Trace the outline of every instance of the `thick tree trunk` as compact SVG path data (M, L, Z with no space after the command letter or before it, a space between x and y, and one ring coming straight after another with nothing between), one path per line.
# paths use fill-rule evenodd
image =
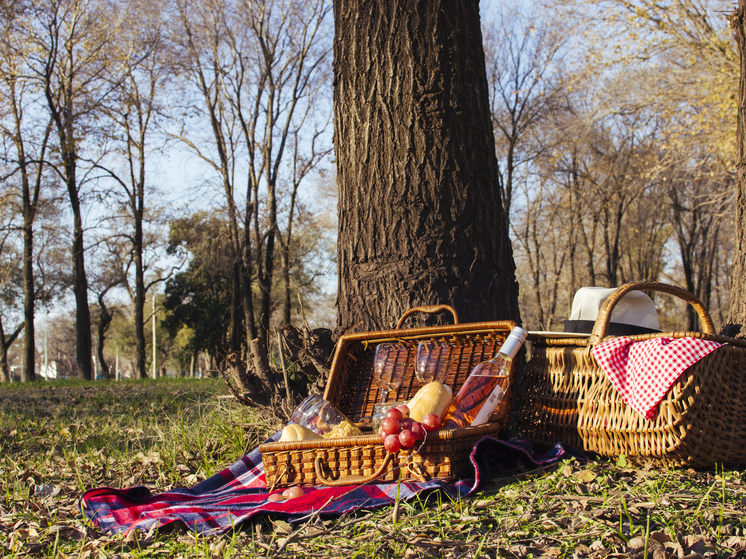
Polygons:
M462 321L519 319L518 292L508 230L501 203L494 138L491 124L478 0L375 1L335 0L334 72L335 141L339 191L338 290L338 326L340 330L391 327L405 310L417 305L447 303L456 307Z
M744 15L746 11L746 0L739 0L739 7L731 17L731 24L735 31L740 59L740 78L738 92L737 133L737 199L735 211L736 232L734 242L728 317L723 328L723 333L746 338L746 268L746 25Z

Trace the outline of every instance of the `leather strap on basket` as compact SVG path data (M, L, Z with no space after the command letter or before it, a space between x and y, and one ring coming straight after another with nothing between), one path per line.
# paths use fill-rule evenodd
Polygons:
M692 294L682 288L658 282L647 281L645 282L634 282L626 284L618 288L605 300L599 313L588 341L588 346L595 346L603 340L607 333L613 309L617 303L628 293L633 290L650 291L655 291L672 294L686 301L694 308L698 315L703 333L712 335L716 334L710 315L700 300Z
M454 324L459 324L457 312L452 306L442 304L440 305L433 305L413 307L404 313L399 320L396 326L397 330L401 328L406 318L411 315L418 312L429 314L434 314L443 311L449 311L452 315L454 320Z
M335 480L325 478L322 465L324 460L321 456L317 456L314 461L314 466L317 479L322 485L334 487L339 486L360 484L361 485L370 482L383 475L391 462L393 454L387 453L386 457L381 464L377 471L372 474L367 476L357 475L346 476Z

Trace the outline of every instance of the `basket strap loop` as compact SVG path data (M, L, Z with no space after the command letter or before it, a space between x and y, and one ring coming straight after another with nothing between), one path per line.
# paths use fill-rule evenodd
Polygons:
M346 476L335 480L329 479L324 476L323 465L323 457L319 455L315 457L314 464L315 471L318 481L323 485L332 487L337 486L360 484L365 484L383 475L391 462L393 454L387 453L386 457L382 462L378 470L369 476L357 475Z
M396 326L397 330L401 328L406 318L411 315L418 312L429 314L435 314L442 311L449 311L452 315L454 320L454 324L459 324L457 312L452 306L442 304L440 305L431 305L414 307L406 311L399 320Z
M606 336L613 309L617 303L628 293L633 290L652 291L657 291L674 295L689 303L694 308L698 315L703 333L715 335L715 329L708 311L698 298L684 289L672 285L651 281L643 281L629 283L617 288L604 302L599 312L588 342L588 346L595 346Z

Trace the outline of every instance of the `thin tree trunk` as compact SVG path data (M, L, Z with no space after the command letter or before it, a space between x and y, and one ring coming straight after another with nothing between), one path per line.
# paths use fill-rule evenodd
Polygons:
M739 0L739 6L730 19L731 25L735 32L740 58L740 77L738 89L737 130L736 148L737 152L737 177L736 181L737 191L737 198L735 210L735 237L734 241L728 316L723 328L723 333L734 336L746 337L746 175L746 19L744 15L746 11L746 0Z
M28 189L24 188L23 263L24 320L25 321L24 336L23 366L21 377L21 382L31 382L35 380L35 332L34 323L35 301L35 293L33 263L33 216L30 206L30 199L27 200Z
M140 212L141 207L135 207L135 226L133 247L135 260L135 277L134 318L136 353L135 361L136 377L142 379L147 378L145 329L144 311L146 294L145 290L144 279L143 246L143 232L142 215Z

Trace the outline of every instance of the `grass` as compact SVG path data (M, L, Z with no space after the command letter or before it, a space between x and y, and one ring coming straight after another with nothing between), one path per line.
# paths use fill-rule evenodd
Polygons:
M490 557L617 557L648 558L746 557L746 490L742 471L666 469L628 463L627 459L565 462L537 472L509 472L489 484L480 494L455 501L440 493L401 503L395 521L391 509L357 513L337 519L307 522L296 525L266 517L223 536L205 537L183 532L110 536L99 531L82 516L77 505L82 490L102 486L125 487L143 483L155 494L178 485L191 486L225 467L280 426L276 419L260 418L226 397L220 380L171 379L154 381L37 383L30 386L9 385L0 390L0 558L33 557L125 558L338 557L350 558L417 557L467 558Z

